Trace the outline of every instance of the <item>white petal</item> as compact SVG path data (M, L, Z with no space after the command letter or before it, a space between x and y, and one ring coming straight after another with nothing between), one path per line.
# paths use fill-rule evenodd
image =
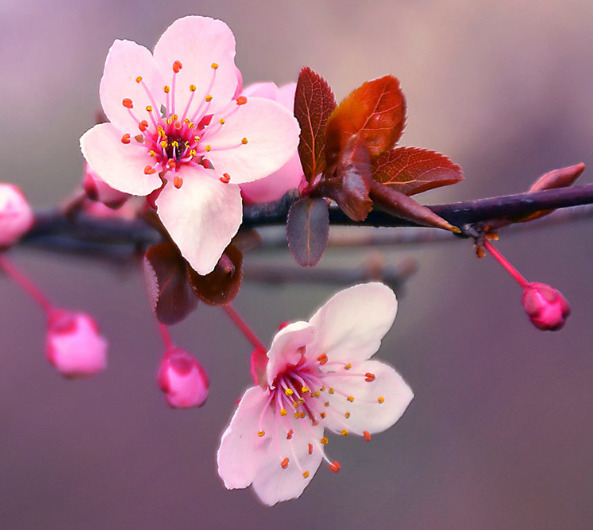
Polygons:
M352 362L365 360L371 357L379 348L381 340L390 328L394 320L397 309L397 303L394 293L387 287L380 283L368 283L355 286L337 293L312 316L309 322L317 328L316 338L312 348L320 353L325 353L330 361Z
M290 324L279 331L274 338L268 354L267 374L268 384L272 386L276 376L290 365L296 365L302 358L306 348L312 341L315 330L315 328L306 322L299 321Z
M138 144L132 139L131 143L125 144L121 143L122 133L115 126L109 123L105 123L94 126L81 137L80 142L82 153L92 170L96 172L103 181L113 188L121 192L142 196L147 195L162 184L161 180L157 173L145 174L144 170L146 166L152 166L155 162L149 155L145 146Z
M242 204L239 187L231 184L225 184L210 176L211 172L205 169L184 166L175 174L183 180L182 186L178 189L169 181L156 201L159 217L183 256L199 274L206 275L213 270L226 247L237 232L242 220Z
M390 366L384 363L372 360L354 364L350 370L342 370L324 375L324 384L329 388L334 388L334 394L324 393L322 398L330 403L324 426L339 434L345 428L350 432L362 435L366 431L370 433L374 433L383 431L390 427L402 416L413 397L413 392L399 374ZM370 382L365 380L365 373L373 374L376 378ZM354 398L352 402L348 401L348 397ZM350 413L347 419L346 412ZM360 377L353 375L358 373Z

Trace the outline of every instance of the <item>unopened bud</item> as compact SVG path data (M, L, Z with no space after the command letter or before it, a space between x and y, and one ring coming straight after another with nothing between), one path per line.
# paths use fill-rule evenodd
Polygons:
M0 183L0 247L4 247L12 245L24 234L31 228L34 218L32 210L20 189L15 186L10 184Z
M571 311L569 303L558 290L546 284L532 282L528 284L525 288L523 295L523 305L532 323L539 329L556 331L562 328Z
M206 373L196 359L185 351L177 348L172 348L166 351L162 359L158 374L158 384L163 391L170 406L174 408L182 408L199 407L204 404L208 396L209 381Z
M83 187L86 194L89 199L100 202L111 208L117 209L131 196L127 194L114 189L107 184L104 180L99 177L97 173L86 164L85 169L85 173L83 181Z
M89 376L104 370L106 366L107 342L100 334L96 322L88 315L81 313L72 313L60 310L54 310L50 315L48 327L46 355L51 364L55 366L60 373L66 377L82 377Z

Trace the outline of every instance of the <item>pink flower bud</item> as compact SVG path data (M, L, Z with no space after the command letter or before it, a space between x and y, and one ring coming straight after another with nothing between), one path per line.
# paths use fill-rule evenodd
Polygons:
M569 303L558 290L546 284L533 282L528 284L525 288L523 296L523 305L532 323L538 328L544 330L558 330L562 328L571 311Z
M0 247L5 247L13 244L24 234L31 228L34 218L32 210L20 189L15 186L10 184L0 183Z
M83 181L83 187L86 194L89 199L102 203L111 208L116 209L120 207L130 196L130 195L114 189L107 184L99 175L86 164L85 169L85 175Z
M204 404L208 396L209 381L206 373L196 359L183 350L174 347L166 351L162 359L158 374L158 384L163 391L170 406L174 408L182 408L199 407Z
M81 313L74 313L55 309L51 314L49 320L47 339L47 349L46 354L48 359L64 377L85 377L103 371L106 367L107 342L100 334L96 322L88 315Z

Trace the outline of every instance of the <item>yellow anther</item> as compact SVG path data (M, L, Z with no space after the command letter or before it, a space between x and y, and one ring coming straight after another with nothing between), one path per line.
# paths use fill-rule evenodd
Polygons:
M304 418L306 417L306 413L304 411L300 413L300 418Z
M166 121L167 124L170 125L171 125L173 121L172 118L168 118Z
M248 139L245 137L243 137L241 141L242 144L246 144L248 143Z
M286 409L281 409L280 411L280 415L282 416L286 416L288 412L287 411Z
M152 112L153 108L151 105L149 105L146 107L146 111L148 112Z
M208 102L212 101L213 98L212 95L208 95L205 97L205 101Z
M223 118L222 117L219 121L219 122L222 126L225 122L225 119Z
M171 119L174 121L178 119L178 115L174 114L172 114Z
M196 85L192 84L190 84L189 89L191 92L195 92L196 90Z
M345 413L345 417L347 420L350 416L350 412L346 411Z
M217 63L213 62L211 65L211 68L216 70L217 68L218 70L219 66Z
M206 145L205 147L205 151L207 152L211 151L211 145Z
M348 430L344 428L341 432L341 435L345 437L346 436L348 436Z
M307 386L303 386L302 388L302 392L305 393L311 392L310 391L310 390Z
M350 370L352 368L352 364L351 363L347 363L349 364L346 364L344 368L346 369L344 370Z
M192 155L192 157L195 156L196 156L197 152L195 149L191 149L189 153L191 157Z
M330 395L331 394L334 394L335 391L333 387L332 389L331 386L328 391Z
M348 396L347 399L347 401L352 402L354 401L354 397L350 396Z
M196 142L199 142L200 140L200 136L196 135L194 138Z
M179 147L179 144L177 140L173 140L175 141L171 142L171 145L174 147Z
M377 401L378 401L378 403L382 404L384 401L384 397L382 396L380 396Z
M190 119L186 117L184 120L184 122L185 124L189 124L190 123Z
M170 91L170 87L167 85L165 85L163 89L165 93L169 93Z
M141 83L143 78L141 77L143 76L139 76L136 78L136 82L139 83Z
M292 389L288 388L286 388L285 391L284 391L287 396L292 396L294 392L293 391Z
M324 405L325 407L329 407L330 403L329 402L325 402Z
M151 151L150 149L149 154L151 157L155 157L156 156L156 152L152 150Z
M160 144L163 149L166 149L168 146L168 142L165 140L160 143Z
M297 401L293 402L293 404L294 408L298 408L298 407L301 403L298 402L300 401Z
M310 475L309 471L305 471L303 474L303 476L305 479L309 477Z
M265 431L261 430L262 431L258 431L257 435L259 436L257 437L263 437L265 435Z
M320 439L320 443L323 445L327 445L329 442L328 438L327 437L323 437Z
M160 135L165 135L165 132L163 127L159 125L157 128L157 132L158 131Z
M321 418L325 419L327 415L325 412L321 412L320 415Z
M295 412L294 415L295 419L300 419L300 414L299 412Z
M194 127L194 124L190 121L188 125L188 128L191 129Z

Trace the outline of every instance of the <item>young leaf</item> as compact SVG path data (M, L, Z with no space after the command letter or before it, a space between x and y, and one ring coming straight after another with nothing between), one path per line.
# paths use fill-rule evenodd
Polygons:
M400 147L384 153L373 162L373 179L398 191L407 195L411 195L439 187L454 184L464 179L461 167L450 160L447 156L433 151L410 147Z
M329 209L326 199L306 197L294 202L288 214L286 231L289 250L293 255L296 261L302 266L313 266L317 264L325 251L329 235Z
M197 301L188 286L186 272L187 264L175 246L169 242L163 242L149 248L145 254L144 263L145 276L153 309L158 320L163 324L172 325L186 318L197 307Z
M367 82L355 90L337 106L328 121L326 131L326 157L328 166L336 161L340 151L352 135L359 134L373 159L393 147L402 134L405 123L405 99L400 89L398 79L392 76L386 76L382 78Z
M304 173L309 182L325 170L325 131L327 120L336 106L335 98L327 82L309 67L305 67L300 71L295 94L294 113L299 123L301 131L298 149Z
M242 264L243 256L239 249L232 244L227 247L213 271L207 275L203 276L199 274L189 266L187 268L187 276L191 289L196 297L208 305L215 306L228 304L233 301L240 289L242 277Z

